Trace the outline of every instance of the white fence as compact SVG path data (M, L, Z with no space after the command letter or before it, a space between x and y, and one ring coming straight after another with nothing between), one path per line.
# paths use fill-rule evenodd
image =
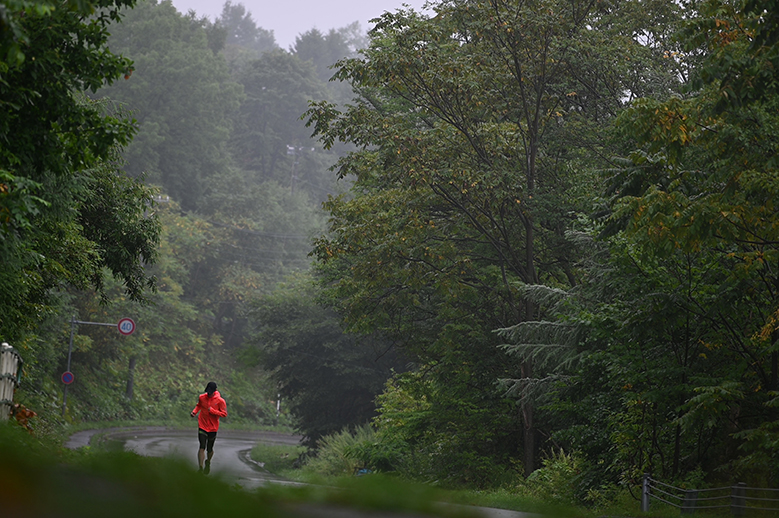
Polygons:
M20 382L22 359L18 352L6 343L0 344L0 421L7 421L10 415L13 407L13 401L14 389Z
M645 474L643 479L642 498L642 512L649 512L650 500L654 499L679 509L682 514L692 514L697 510L730 509L732 516L748 516L753 512L764 513L762 512L774 513L779 511L779 489L747 487L743 482L733 486L702 489L682 489L653 479L649 474Z

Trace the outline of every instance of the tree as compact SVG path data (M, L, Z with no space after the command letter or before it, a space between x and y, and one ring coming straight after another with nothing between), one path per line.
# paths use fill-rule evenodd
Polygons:
M538 306L517 287L523 285L573 286L579 282L574 249L563 236L577 211L587 210L595 179L593 167L604 166L605 143L598 136L623 106L626 92L646 91L641 79L652 67L644 48L632 38L635 28L615 23L621 12L592 2L490 2L440 2L435 19L427 19L412 12L385 13L373 31L365 59L342 60L337 78L352 81L363 99L342 112L327 103L312 104L309 121L326 146L341 141L355 144L359 149L339 162L339 173L357 177L352 199L332 199L326 206L333 216L330 235L320 241L316 254L322 263L337 262L328 281L351 330L378 329L398 337L443 376L452 376L464 364L478 366L478 394L492 393L495 398L475 403L503 410L493 383L499 378L521 378L520 383L534 383L533 363L528 355L507 361L498 351L499 340L492 331L523 321L534 321L543 316ZM531 399L521 399L523 461L527 474L535 467L537 424ZM633 72L612 59L616 54L634 56Z
M321 230L321 217L303 192L292 193L289 189L274 182L253 183L240 171L232 170L225 174L214 178L212 190L206 198L210 213L201 222L204 228L204 239L210 244L192 268L193 274L187 287L188 296L212 316L215 332L223 336L228 348L233 349L241 344L245 338L244 332L246 304L261 293L266 293L290 271L308 269L309 263L310 237Z
M138 134L124 154L128 173L135 177L145 176L147 182L160 186L187 210L201 208L202 199L212 176L225 169L229 163L227 143L231 128L231 113L238 108L241 95L241 87L231 80L224 58L213 52L209 45L206 20L196 18L194 14L180 15L170 2L159 3L151 0L140 4L126 16L124 22L113 31L110 42L113 48L131 57L134 61L132 76L128 80L100 91L99 95L121 103L137 120Z
M279 388L279 392L297 421L297 428L304 434L306 443L311 447L315 447L319 439L347 427L355 427L367 423L375 414L374 399L394 370L403 368L403 358L384 341L366 337L362 339L343 333L336 314L316 303L316 286L307 274L291 275L270 294L252 301L250 316L256 331L243 355L250 364L260 365L270 371Z
M622 116L620 126L635 144L630 163L611 178L612 223L648 255L669 263L679 256L696 258L684 284L717 294L717 300L695 303L688 312L706 323L704 344L717 349L716 357L728 368L711 377L697 376L679 421L685 431L708 426L715 422L727 422L724 434L716 439L726 445L716 451L719 463L735 459L728 435L744 438L763 436L755 442L763 457L776 458L777 452L763 441L776 421L775 392L779 375L776 284L777 233L775 201L777 196L776 167L776 109L775 72L769 65L776 60L775 19L763 16L767 5L756 1L733 5L714 1L701 4L684 31L688 54L702 56L689 85L690 95L663 100L643 99ZM703 272L719 272L719 277L702 279Z
M205 300L192 290L201 271L210 274L206 259L218 255L224 243L218 239L225 229L212 226L200 216L182 214L179 205L168 199L152 209L162 225L158 262L145 268L158 279L158 291L147 296L147 305L132 301L124 295L121 283L110 278L105 282L104 301L92 290L57 290L55 303L45 319L21 346L26 368L16 399L37 412L47 423L58 418L62 402L60 376L65 369L71 317L85 321L115 323L122 317L132 317L137 328L131 336L120 336L115 327L78 325L75 330L71 369L77 380L69 387L66 420L71 421L118 419L163 419L187 415L206 380L217 379L223 392L230 397L232 423L272 424L275 416L275 387L264 371L248 368L239 362L229 341L235 339L214 323L214 309L254 292L233 277L219 276L208 286L212 300ZM234 299L227 300L230 288Z
M549 330L540 333L548 348L567 347L569 361L552 394L544 400L552 412L555 440L568 449L582 452L589 461L582 483L591 488L611 479L614 483L638 484L643 473L650 472L667 480L678 480L697 469L712 471L728 463L736 444L724 430L732 431L738 420L749 421L755 417L755 408L744 409L744 416L734 420L736 414L721 413L724 404L713 404L717 396L733 397L735 381L744 375L743 370L734 366L726 347L731 333L741 331L756 308L744 294L753 291L744 280L729 279L727 272L734 264L707 251L658 255L652 246L643 246L623 234L589 244L597 251L587 268L586 282L566 293L554 323L569 339L554 341ZM533 330L515 329L515 344L541 345L533 342Z
M221 16L215 20L213 26L217 32L222 32L225 36L222 54L227 62L231 73L234 77L238 77L250 63L260 58L264 53L279 50L273 32L257 26L250 12L240 3L234 5L229 1L224 4Z
M153 218L144 218L153 191L120 173L119 148L128 144L133 134L132 122L125 113L85 98L84 91L93 91L130 73L131 61L112 54L106 47L109 25L121 18L121 10L132 6L134 2L101 0L96 2L34 3L14 3L8 6L25 10L3 10L0 71L0 196L0 211L3 215L0 227L0 254L3 262L0 330L7 341L19 340L41 317L51 299L52 289L66 283L84 287L91 284L101 288L104 266L123 280L129 297L142 300L144 290L155 285L142 266L154 260L159 227Z
M224 3L221 15L214 23L226 30L226 45L242 47L253 50L259 55L265 52L278 49L273 32L257 26L250 12L247 12L245 6L240 3L234 5L229 0Z
M291 50L302 61L309 62L314 65L317 76L327 88L329 101L340 103L346 103L350 101L353 94L351 86L347 81L333 79L335 64L340 60L357 56L360 49L367 46L367 39L360 29L359 23L355 22L347 26L337 29L330 29L326 35L315 28L298 35Z
M317 187L316 174L325 169L317 160L314 148L310 145L308 132L300 118L305 111L309 99L323 99L326 94L311 65L303 62L293 55L281 50L267 53L246 67L238 80L243 86L246 97L235 117L235 125L231 144L237 165L252 176L252 181L257 183L273 179L281 185L289 185L291 190L306 187L304 181L310 182Z
M332 29L326 34L322 34L318 29L314 28L297 36L293 48L294 54L303 61L309 61L315 66L317 75L323 83L328 81L334 73L330 68L339 60L353 56L354 52L351 47L343 30L339 31Z

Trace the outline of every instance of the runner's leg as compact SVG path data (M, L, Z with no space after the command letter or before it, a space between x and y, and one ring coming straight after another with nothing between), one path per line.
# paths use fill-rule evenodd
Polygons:
M206 446L208 454L207 455L207 459L205 463L204 473L206 474L210 473L210 463L214 453L213 448L214 442L216 438L216 432L208 432Z
M208 440L208 433L203 430L199 428L198 431L199 448L197 457L199 470L202 470L204 462L205 456L205 451L207 446Z

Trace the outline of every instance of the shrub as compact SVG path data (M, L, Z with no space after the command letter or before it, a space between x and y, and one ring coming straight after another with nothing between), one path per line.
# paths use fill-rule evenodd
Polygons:
M526 478L521 488L533 497L553 503L573 505L584 500L580 483L583 461L580 456L575 453L566 453L561 449L552 451L543 461L543 467L536 470Z
M323 437L318 444L317 455L307 463L306 469L325 476L352 475L358 470L366 467L364 460L360 458L360 454L369 451L364 445L375 441L375 436L371 427L366 425L358 428L353 432L347 429L340 432Z

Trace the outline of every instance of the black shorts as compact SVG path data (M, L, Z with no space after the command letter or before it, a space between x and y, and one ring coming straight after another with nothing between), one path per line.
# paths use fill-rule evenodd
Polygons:
M200 428L198 430L198 437L200 449L207 449L209 452L213 451L213 446L218 432L208 432Z

